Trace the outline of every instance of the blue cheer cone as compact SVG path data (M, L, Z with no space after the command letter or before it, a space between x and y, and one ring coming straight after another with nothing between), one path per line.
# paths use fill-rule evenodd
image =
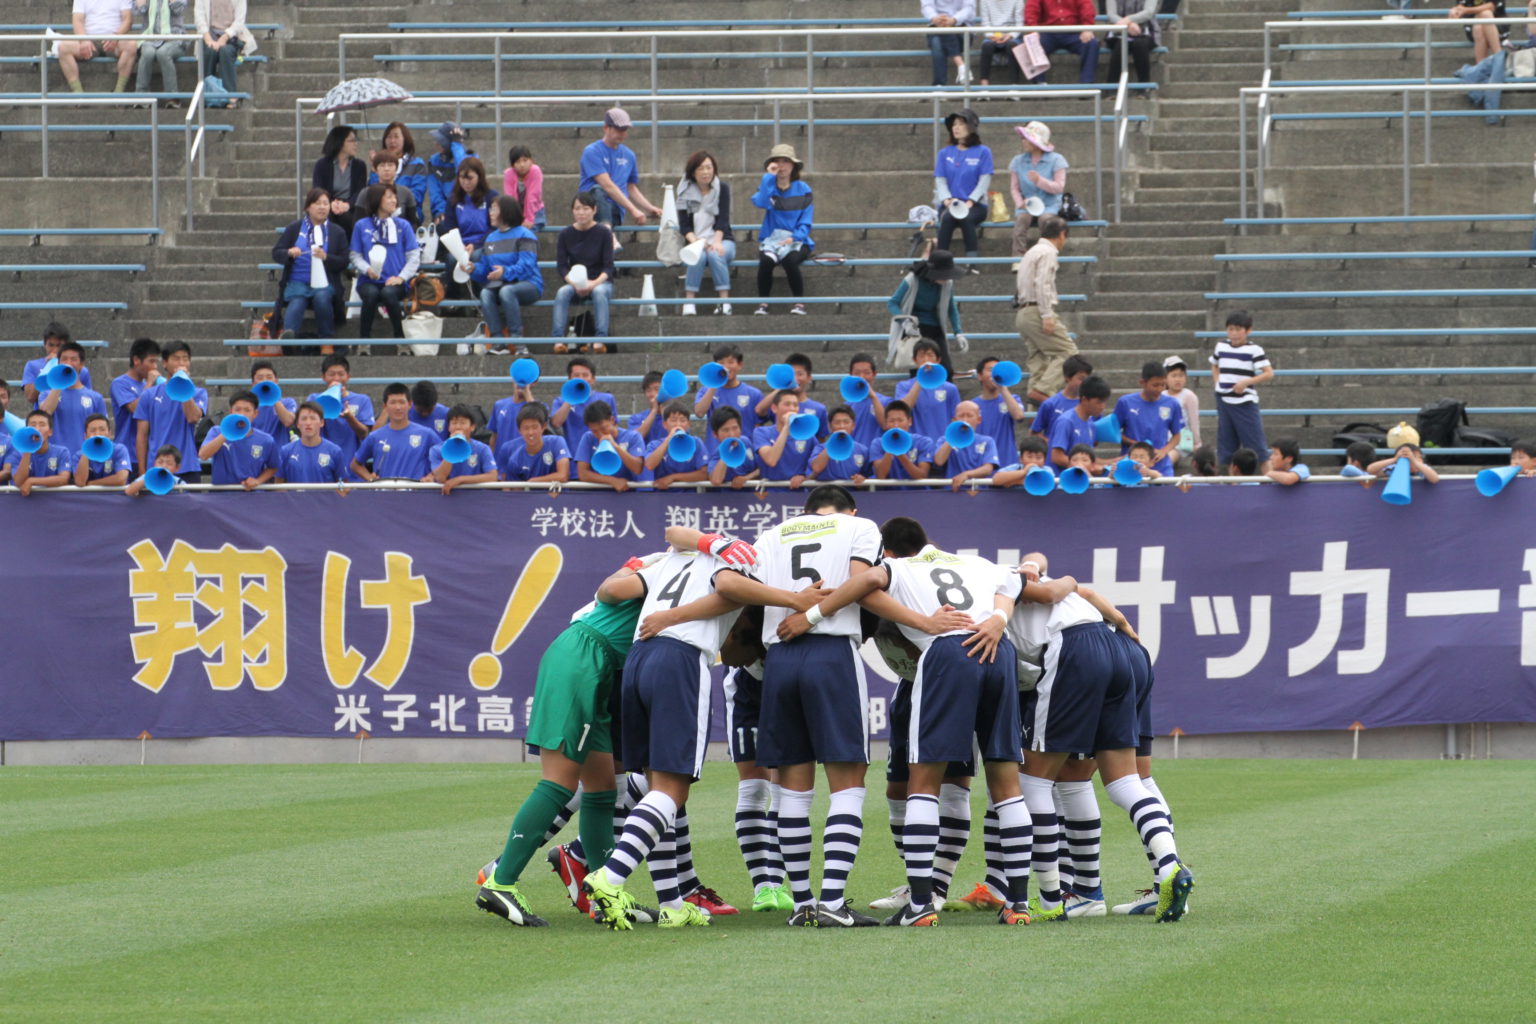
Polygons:
M79 374L73 367L62 363L55 363L43 376L43 390L67 390L73 387L79 379Z
M282 391L280 386L276 381L264 380L256 383L252 387L252 391L256 396L260 407L265 408L277 405L282 397Z
M1047 495L1056 488L1057 482L1055 474L1046 466L1034 466L1026 473L1023 485L1026 493L1038 497Z
M716 389L724 387L729 378L728 372L719 362L709 362L700 367L697 375L700 383L705 389Z
M1127 457L1117 461L1113 471L1113 478L1116 483L1125 486L1131 486L1141 483L1143 479L1138 464L1133 460Z
M1008 360L1003 360L994 364L992 368L992 376L995 383L1000 387L1005 389L1015 387L1023 378L1022 368L1015 362Z
M1120 444L1122 440L1122 428L1116 416L1112 413L1094 420L1095 438L1097 443L1108 444Z
M838 431L831 434L825 443L825 451L831 461L843 461L853 456L855 443L853 438L847 431Z
M813 413L799 413L790 420L790 437L796 440L808 440L814 438L819 431L820 427L818 417Z
M689 385L686 375L679 369L669 369L663 374L658 395L659 400L664 403L683 396L687 394Z
M623 463L612 441L604 439L596 448L593 453L590 464L593 471L601 475L610 476L616 475L623 468Z
M975 441L975 430L971 425L963 421L953 421L946 429L944 437L946 442L951 448L960 449L969 447Z
M1091 477L1088 472L1080 467L1070 467L1063 471L1060 477L1060 484L1061 490L1068 494L1077 495L1085 492L1089 489Z
M468 439L459 434L455 434L442 443L440 454L443 461L452 465L463 463L472 453L472 447Z
M115 448L112 438L104 435L97 435L86 439L83 443L81 449L81 454L91 462L105 462L112 458Z
M782 390L794 388L797 383L793 366L783 363L777 363L769 366L766 371L766 382L771 390Z
M325 419L335 419L341 416L344 407L343 396L343 387L339 382L327 388L317 397L317 401L320 406Z
M573 378L567 380L562 386L560 394L561 399L568 405L583 405L590 399L592 390L591 384L583 378Z
M913 446L913 437L909 432L898 428L893 428L884 432L881 437L881 446L883 451L894 456L899 456L910 452Z
M511 363L509 369L509 376L517 386L526 387L536 382L540 376L540 369L538 363L530 358L518 358Z
M1487 498L1499 494L1505 486L1519 474L1521 468L1514 466L1507 466L1484 469L1478 473L1475 480L1475 484L1479 493Z
M12 447L17 451L23 454L29 454L37 452L42 447L43 439L41 433L35 428L28 426L23 426L11 434Z
M196 392L196 384L185 370L178 370L165 383L165 396L174 402L184 402L192 399Z
M726 466L733 469L738 468L746 462L748 454L748 447L746 442L737 436L727 439L720 444L719 449L721 460Z
M917 371L916 378L920 387L929 390L939 388L948 381L948 373L940 363L930 363L923 366Z
M155 495L166 495L178 484L178 479L174 473L164 467L156 466L151 468L144 474L145 488Z
M862 401L870 395L870 386L864 378L853 375L847 375L842 378L839 385L839 392L844 401L851 403L856 403Z
M1382 500L1390 504L1402 506L1410 504L1412 500L1411 487L1412 466L1407 459L1399 458L1391 470L1387 484L1381 495Z
M250 434L251 426L251 421L243 415L232 413L224 416L219 425L220 432L224 439L229 442L240 441Z
M668 457L674 461L682 463L690 462L695 457L698 446L697 440L689 433L683 430L677 430L672 433L668 440Z

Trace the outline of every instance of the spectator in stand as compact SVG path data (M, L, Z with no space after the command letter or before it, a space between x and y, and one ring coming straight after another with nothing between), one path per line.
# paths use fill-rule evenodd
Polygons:
M1256 454L1269 452L1261 416L1257 386L1274 379L1274 369L1263 348L1248 338L1254 322L1247 311L1234 311L1226 318L1226 338L1217 344L1209 361L1212 367L1218 417L1217 464L1225 465L1235 448L1246 447ZM1266 457L1258 467L1260 474L1269 472Z
M1021 153L1015 156L1009 164L1011 196L1015 207L1016 219L1012 237L1012 256L1023 256L1030 247L1029 230L1039 226L1042 217L1059 214L1067 179L1068 161L1052 146L1050 127L1039 121L1031 121L1014 129L1020 140ZM1032 198L1040 202L1040 214L1031 213L1027 205Z
M878 437L870 451L874 475L880 479L927 479L931 473L935 446L934 438L914 431L911 408L903 401L895 400L885 406L884 430L901 430L910 433L912 445L908 451L898 455L886 451Z
M395 479L430 482L429 451L440 439L433 430L410 421L410 390L405 384L397 382L386 386L383 396L386 422L371 432L358 447L351 463L352 473L365 480ZM370 469L364 463L371 463Z
M448 210L450 196L457 184L459 166L464 159L477 155L464 146L465 132L457 122L445 121L430 134L440 148L427 159L427 216L440 225Z
M382 141L382 149L370 152L370 162L375 170L368 184L397 184L410 191L412 198L408 203L404 196L400 196L402 215L418 225L426 220L426 208L430 176L426 161L416 154L413 136L406 124L396 121L386 127ZM394 177L388 180L381 176L377 159L380 154L387 155L394 167Z
M198 453L200 459L211 462L213 485L239 485L250 491L274 478L279 470L279 447L272 436L253 428L240 440L231 441L224 437L221 425L215 425L209 431ZM228 413L243 416L253 422L258 408L258 399L250 391L240 391L231 396Z
M76 456L73 479L76 486L122 486L127 484L132 473L132 459L126 446L114 442L111 455L105 460L97 461L89 459L82 453ZM94 414L85 421L84 438L112 436L106 415Z
M23 453L13 446L5 457L5 463L10 472L10 481L19 488L22 496L29 496L34 487L60 487L68 484L75 466L74 455L68 448L52 440L52 415L41 409L34 409L26 415L26 425L38 431L42 438L41 448L31 453Z
M279 305L283 327L280 339L294 338L302 328L305 310L313 309L317 336L323 339L334 339L336 322L345 318L344 278L349 256L349 239L341 225L331 219L331 196L324 188L314 187L306 195L303 215L284 229L272 251L273 260L284 264L279 284ZM316 275L313 263L318 260L323 267L323 274ZM182 445L183 451L191 452L194 446Z
M307 401L298 407L295 417L298 433L298 439L279 447L279 467L275 482L308 483L339 483L346 479L346 459L340 447L321 436L326 423L321 407L315 402Z
M1519 475L1523 477L1536 476L1536 441L1517 441L1512 445L1509 465L1520 468Z
M952 238L956 228L960 228L967 258L979 256L978 228L988 216L988 194L994 170L992 151L980 141L978 116L970 108L964 108L945 117L944 124L949 143L937 155L934 173L934 204L941 212L937 234L937 250L952 252Z
M655 488L665 490L675 483L705 482L708 477L708 458L702 443L695 443L691 456L686 459L678 459L671 446L671 439L674 434L689 434L691 410L686 400L679 399L669 403L664 411L664 421L660 439L648 440L644 466L653 475Z
M595 220L599 199L595 193L584 191L577 194L572 203L572 223L561 231L557 244L557 272L563 283L555 295L551 334L556 340L553 351L560 354L570 351L565 339L571 305L591 301L595 334L598 339L608 338L610 328L610 303L615 275L614 254L614 238L610 227ZM606 353L607 346L600 340L590 344L591 352Z
M651 369L642 378L642 391L646 405L646 410L631 414L627 421L627 428L636 432L646 441L648 446L666 438L669 432L659 395L663 372Z
M1219 475L1217 470L1215 449L1210 446L1199 446L1191 456L1192 475L1198 477L1213 477Z
M993 485L997 487L1008 487L1021 485L1030 470L1036 467L1046 468L1048 449L1045 441L1037 436L1030 435L1018 443L1019 456L1018 461L997 470L993 477Z
M976 376L982 392L973 400L978 407L981 420L980 432L994 439L1002 465L1007 466L1019 461L1019 447L1017 439L1017 424L1028 417L1020 398L999 386L993 378L992 371L998 361L996 357L988 356L979 361L976 367Z
M869 460L868 448L855 440L848 458L841 460L832 460L824 442L818 442L812 453L810 468L815 479L823 481L847 480L856 485L865 483ZM828 415L829 425L832 432L843 432L853 436L855 425L855 413L850 407L844 405L833 408Z
M455 183L446 200L447 206L438 227L440 236L457 230L468 257L473 261L477 250L491 230L491 206L499 193L489 187L484 166L478 157L470 156L460 162ZM447 298L465 298L466 290L453 276L453 269L451 258L442 273Z
M1093 373L1093 368L1087 359L1080 355L1073 355L1063 362L1064 383L1061 390L1040 404L1030 427L1031 434L1044 440L1048 438L1055 419L1062 412L1076 405L1082 383Z
M789 481L790 490L799 489L810 472L810 464L814 447L814 441L794 439L790 435L791 422L799 413L799 400L793 389L775 392L771 407L774 419L767 425L757 427L753 432L752 443L765 480Z
M1089 446L1090 452L1097 439L1094 421L1103 414L1112 390L1106 381L1096 376L1091 376L1083 382L1077 404L1056 417L1048 440L1050 464L1059 470L1069 467L1071 451L1079 444Z
M517 199L510 195L499 195L490 206L491 229L475 257L472 278L480 287L480 306L492 339L524 338L522 307L532 305L542 296L543 280L537 261L538 240L535 232L526 226L522 208ZM510 350L504 342L492 341L491 354L506 354ZM527 355L528 347L519 340L515 354Z
M799 399L799 412L816 415L818 423L816 439L824 440L829 432L827 410L825 405L807 396L813 381L813 364L809 357L801 353L791 353L783 362L794 370L796 383L794 388L789 389ZM770 418L774 395L765 395L759 402L755 410L761 423Z
M129 39L91 40L76 40L65 36L54 43L53 54L70 91L83 93L77 61L93 59L98 54L117 58L117 78L114 93L126 92L137 56L137 43ZM73 0L71 21L73 36L108 35L127 36L131 28L133 8L132 0Z
M410 285L420 266L420 249L416 235L408 221L397 215L399 193L410 193L394 185L381 184L367 187L362 199L362 207L374 212L357 220L351 235L350 266L357 279L358 294L362 304L358 335L360 339L370 339L379 305L385 307L395 339L404 339L403 321L404 307Z
M970 426L975 432L973 443L962 448L952 447L944 433L935 438L938 443L934 453L935 473L951 478L951 492L958 492L969 479L991 477L1002 463L994 440L981 431L981 412L974 402L966 401L957 405L953 422L961 422Z
M877 442L883 430L884 408L894 397L878 393L875 358L867 353L856 353L850 360L848 375L863 378L869 387L868 397L848 404L855 416L855 425L853 433L855 441L869 449L872 456L877 453Z
M1130 460L1136 467L1141 477L1140 481L1128 486L1143 487L1147 486L1148 481L1158 479L1164 475L1154 468L1155 449L1150 443L1143 441L1137 441L1130 445L1122 457ZM1117 480L1115 485L1120 485Z
M204 45L204 58L201 73L204 77L217 75L227 92L238 92L237 65L242 54L254 53L257 44L246 26L247 0L194 0L194 21L197 33L202 37ZM239 106L238 100L230 99L225 108L232 110Z
M514 145L508 151L507 166L503 176L503 194L517 199L523 212L523 226L535 232L544 228L547 220L543 196L543 171L535 162L530 149L522 145Z
M920 335L931 342L937 358L951 378L955 375L947 338L951 333L955 334L957 351L966 352L970 345L963 335L958 306L954 293L954 281L966 272L956 266L951 251L936 247L924 259L913 263L886 304L891 316L916 316Z
M1120 26L1128 39L1127 46L1137 82L1151 82L1151 54L1158 44L1160 29L1156 17L1159 12L1160 0L1105 0L1105 12L1109 21ZM1121 74L1121 54L1120 31L1106 35L1104 42L1109 51L1109 72L1107 82L1117 84ZM1146 95L1141 90L1129 95Z
M952 62L956 69L956 85L965 85L971 81L971 75L963 61L963 33L939 33L927 35L927 40L932 63L931 83L935 88L948 84L948 65ZM950 28L977 24L977 0L922 0L921 7L922 16L930 26L937 28Z
M1108 470L1107 464L1097 459L1093 447L1085 443L1077 443L1068 451L1068 467L1082 468L1092 476L1105 476Z
M84 364L84 348L72 340L61 345L58 362L74 369L77 375L76 382L68 389L47 391L37 406L53 416L54 436L60 445L74 452L79 452L85 437L85 421L89 416L106 414L107 407L102 395L86 386L79 376Z
M1163 365L1167 376L1168 387L1167 395L1180 403L1183 414L1184 425L1177 450L1181 457L1188 457L1194 450L1202 445L1199 420L1199 400L1197 394L1188 386L1187 365L1182 357L1174 355L1165 358Z
M706 388L701 381L695 400L694 415L714 423L714 412L722 407L731 408L740 416L740 435L749 440L761 421L757 410L762 403L763 393L755 386L741 382L738 375L744 361L744 353L737 344L723 343L715 347L712 353L712 360L724 368L728 378L721 388ZM706 439L707 454L713 455L716 447L712 440Z
M730 219L731 193L729 184L719 177L717 163L709 152L701 150L690 156L685 166L685 173L676 190L676 200L679 216L679 229L689 244L704 240L703 257L686 269L685 276L685 298L689 300L682 306L682 316L696 315L696 308L693 302L702 284L704 270L707 264L719 301L713 312L730 316L730 265L736 254L736 246Z
M343 353L325 356L321 364L321 375L325 389L337 385L341 386L342 409L339 416L324 421L324 437L338 447L342 455L342 469L346 480L360 479L350 474L350 465L361 441L368 436L375 423L375 413L370 398L363 394L350 392L347 386L350 379L350 364ZM317 393L308 396L306 402L316 403L321 395Z
M158 381L161 347L150 338L138 338L131 344L128 371L113 380L110 390L112 419L115 426L114 440L128 450L135 476L143 471L136 459L136 427L134 417L137 405L143 393Z
M582 482L606 484L620 492L628 490L632 482L645 478L646 474L644 459L646 448L645 442L633 431L619 429L611 406L607 402L595 401L587 404L581 416L587 429L582 437L575 456L578 477ZM621 460L620 468L613 474L602 474L592 468L591 463L597 448L605 442L609 442Z
M1032 26L1093 26L1098 16L1093 0L1025 0L1025 23ZM1041 43L1046 54L1065 50L1076 54L1080 61L1080 83L1091 84L1095 82L1100 47L1096 34L1086 29L1078 32L1040 31ZM1050 75L1048 71L1030 81L1037 84L1044 84Z
M1272 442L1270 452L1270 469L1267 475L1277 483L1284 485L1292 485L1309 480L1311 471L1300 459L1300 444L1295 437L1281 437Z
M455 488L463 485L495 482L499 476L497 463L493 452L486 444L473 438L475 418L471 409L461 403L448 412L448 438L432 447L429 452L429 463L433 480L442 484L444 496L450 495ZM442 445L455 434L461 437L470 444L470 454L459 463L449 463L442 456Z
M40 399L35 381L49 361L57 358L63 344L73 339L67 327L55 321L47 324L44 328L42 342L45 355L25 362L22 380L24 398L34 407ZM87 388L92 386L91 376L87 367L81 374L82 379Z
M175 61L183 55L185 43L174 40L144 40L138 43L138 70L136 88L141 93L151 92L153 70L159 68L163 92L175 93L180 91ZM186 0L134 0L133 7L135 17L143 20L145 35L185 34ZM178 109L182 106L178 99L170 98L163 105L169 109Z
M662 211L644 196L639 187L638 160L634 152L624 144L632 124L629 114L620 107L613 107L605 112L602 137L585 147L580 158L579 192L591 192L597 200L596 220L611 226L622 224L626 211L638 226L646 224L649 216L659 216Z
M1257 452L1245 446L1238 448L1232 452L1228 466L1227 476L1250 477L1261 475L1259 456Z
M585 415L586 409L593 404L600 402L606 405L610 411L617 406L613 394L598 390L595 366L590 359L580 356L568 360L567 367L567 379L579 378L585 380L591 387L591 392L586 402L571 404L566 403L563 398L557 398L551 410L550 423L555 429L563 432L568 448L573 455L578 451L582 440L587 435Z
M1339 471L1339 476L1364 478L1364 483L1368 486L1375 479L1367 473L1366 468L1373 460L1376 448L1368 441L1357 441L1350 444L1345 450L1345 462ZM1210 451L1209 447L1201 450Z
M1161 363L1154 361L1145 363L1141 371L1141 390L1123 395L1115 405L1114 412L1122 431L1122 454L1129 455L1132 444L1144 442L1152 447L1152 467L1161 475L1172 475L1176 452L1184 425L1182 407L1177 400L1166 394L1167 372Z
M165 394L166 381L180 370L191 375L191 351L186 342L170 342L163 347L164 374L160 381L144 392L135 409L137 463L142 466L150 464L149 452L159 453L165 446L174 446L181 454L182 460L175 472L185 483L201 483L201 467L197 454L194 429L209 409L207 388L195 387L193 397L182 402L175 402Z
M397 180L398 161L392 154L379 152L372 155L373 173L370 178L370 185L364 192L358 206L363 217L377 216L377 200L383 193L374 191L376 186L393 187L397 206L395 214L409 223L413 231L422 224L421 212L411 189Z
M792 294L796 299L805 295L800 266L811 255L814 245L811 235L814 218L814 196L811 188L799 178L804 163L799 161L791 144L781 144L773 147L764 165L765 171L758 190L752 197L753 205L766 211L758 235L760 252L757 279L759 297L766 298L772 294L774 265L782 266ZM791 314L805 315L807 311L803 303L794 303ZM755 315L768 315L768 303L761 303L755 311Z
M532 394L532 384L524 386L513 383L512 395L496 400L486 428L491 432L491 446L501 464L502 447L513 439L519 432L518 426L523 408L530 405L537 406L544 414L544 423L548 422L548 411Z
M1417 432L1397 436L1397 429L1389 433L1388 444L1394 446L1394 455L1372 462L1365 471L1372 476L1389 477L1396 464L1400 461L1405 461L1410 465L1412 474L1420 476L1426 484L1437 484L1439 480L1438 472L1427 464L1422 450L1417 442ZM1404 439L1405 435L1412 440Z
M178 466L182 464L183 456L181 451L175 445L166 445L155 452L153 466L166 469L174 474ZM139 497L143 492L147 482L143 475L128 484L124 491L125 495L132 497Z
M358 158L358 140L356 130L350 126L338 124L329 131L323 145L321 157L317 160L312 172L312 188L327 189L331 198L331 217L350 238L353 226L361 212L353 208L360 202L371 170L366 162Z
M935 444L953 420L960 401L959 389L950 380L934 388L923 387L915 375L905 382L898 383L895 392L897 400L902 401L910 408L915 430L919 433L935 439ZM916 371L921 371L924 366L936 363L940 355L938 347L929 339L920 339L913 346L913 358Z
M1066 247L1068 239L1068 223L1058 216L1044 216L1040 224L1040 240L1026 253L1017 273L1015 303L1017 311L1015 324L1025 344L1029 376L1028 400L1034 403L1041 403L1063 386L1063 362L1079 350L1054 310L1058 297L1056 286L1059 252Z
M1479 62L1501 51L1503 39L1508 35L1508 25L1493 23L1485 19L1502 18L1507 16L1505 0L1489 0L1481 3L1476 2L1458 3L1447 12L1447 17L1459 19L1473 19L1464 28L1467 38L1474 46L1474 61Z
M409 394L411 406L408 413L408 418L410 422L426 427L438 435L439 440L446 440L450 434L450 420L451 413L448 407L439 401L439 392L436 384L430 380L421 380L411 387Z
M547 413L541 403L529 402L517 413L515 426L518 436L504 442L495 452L503 480L558 484L571 479L572 470L569 450L564 437L548 432L549 422Z
M711 446L712 450L709 454L709 480L716 486L728 485L733 489L739 490L748 483L759 478L762 471L749 439L743 436L743 418L736 408L722 404L709 415ZM739 466L731 467L725 464L719 450L720 445L733 438L741 440L745 446L744 460Z
M989 86L992 69L996 60L1001 58L1010 69L1012 84L1022 84L1022 71L1011 50L1022 41L1018 35L994 30L1000 28L1023 25L1023 0L980 0L978 26L988 30L981 40L974 76L980 86Z
M280 447L290 440L295 423L298 406L297 400L289 395L279 399L275 405L259 407L252 426L272 436ZM263 359L252 363L250 377L253 389L261 381L280 385L273 362Z

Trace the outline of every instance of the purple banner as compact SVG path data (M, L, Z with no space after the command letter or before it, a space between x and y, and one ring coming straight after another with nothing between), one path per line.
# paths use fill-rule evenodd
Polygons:
M0 740L271 735L502 738L522 736L539 655L601 581L630 555L659 549L665 525L676 523L748 537L799 507L791 492L679 494L511 493L490 492L200 494L138 499L86 494L0 495L0 565L4 565L6 646L0 677ZM860 494L862 513L878 521L899 513L921 519L938 545L1009 562L1036 548L1050 556L1052 572L1092 583L1128 613L1156 660L1155 730L1160 734L1320 729L1536 719L1536 488L1518 480L1496 499L1480 498L1468 480L1416 487L1413 505L1393 508L1358 486L1156 488L1030 498L1021 492ZM883 733L890 686L874 685L871 722Z

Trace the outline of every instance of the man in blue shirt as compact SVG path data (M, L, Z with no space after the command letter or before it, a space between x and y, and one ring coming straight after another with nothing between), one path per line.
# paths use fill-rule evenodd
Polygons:
M429 451L439 440L435 432L409 420L411 390L405 384L397 382L387 386L383 395L386 424L370 433L358 447L351 464L352 473L363 480L400 479L430 482ZM371 470L363 464L369 462L373 465Z
M817 416L818 425L816 440L824 440L830 432L828 421L827 406L809 397L808 393L813 381L813 365L809 357L801 353L791 353L783 362L794 370L796 384L791 390L799 400L799 411ZM756 411L761 421L769 421L772 415L770 411L773 396L769 393L759 402Z
M4 465L10 472L9 481L19 487L23 496L29 496L33 487L60 487L69 483L75 463L73 453L61 445L52 442L52 415L43 410L35 409L26 416L26 425L38 431L42 438L42 446L34 453L22 453L13 446L4 457Z
M143 393L135 409L134 418L138 422L136 442L136 464L143 467L151 465L150 456L165 446L173 446L183 455L177 476L186 483L200 483L202 475L193 429L208 410L208 394L205 388L195 388L193 397L180 403L171 400L165 392L168 379L179 371L191 372L191 348L184 342L176 341L163 346L162 353L165 373L160 381Z
M84 440L84 425L87 418L93 415L106 415L106 402L100 394L86 386L83 379L84 349L77 342L69 341L60 345L58 357L60 364L73 368L77 374L76 383L68 389L41 391L38 407L54 415L54 438L58 443L74 452L78 452Z
M973 478L991 477L1001 463L995 440L981 431L981 413L975 402L965 401L957 406L955 421L968 424L975 433L973 443L963 448L953 448L944 436L934 439L939 442L934 454L934 462L938 472L951 477L951 491L959 491L966 481Z
M561 435L546 433L548 417L541 403L531 402L524 406L518 414L516 425L518 435L502 444L496 453L496 460L504 480L556 484L571 478L571 460L569 448Z
M338 483L345 479L347 469L342 451L335 443L325 439L322 434L326 422L321 407L315 402L307 401L298 407L295 418L299 438L280 448L277 482L302 483Z
M447 424L450 438L456 435L461 436L470 444L470 455L458 464L447 463L442 456L442 443L434 445L429 452L429 462L433 479L443 485L443 495L449 495L455 487L466 484L495 482L498 477L498 468L494 454L488 446L472 437L475 426L475 414L466 406L461 404L454 407L447 415Z
M594 404L602 401L611 411L617 408L613 394L597 390L597 381L594 363L585 357L577 356L567 362L567 377L584 379L591 387L591 392L586 403L568 404L562 399L557 398L551 410L550 423L563 433L569 450L575 454L586 434L585 411Z
M1047 441L1056 418L1063 412L1073 407L1077 402L1081 385L1093 372L1091 364L1079 354L1067 358L1063 364L1064 385L1061 391L1049 397L1038 406L1036 415L1030 426L1030 433Z
M626 424L628 429L633 430L642 436L649 446L668 437L671 432L666 425L667 416L662 405L671 405L660 401L660 390L663 374L655 369L646 373L642 379L642 390L646 405L646 410L630 414ZM682 429L689 429L686 423Z
M138 402L144 392L158 382L161 347L150 338L139 338L132 343L129 353L129 369L113 380L110 389L112 419L115 426L115 441L128 449L135 473L143 472L136 460L136 425L134 416Z
M932 438L913 431L911 408L904 401L896 400L885 407L885 430L898 429L906 431L912 435L912 445L909 451L899 455L894 455L884 450L878 438L871 450L875 475L881 479L927 479L931 473L935 444Z
M810 472L810 463L815 446L814 439L796 440L790 436L790 425L799 412L799 399L794 391L778 391L772 409L775 418L773 424L758 427L753 431L752 444L761 466L764 480L789 480L791 489L798 489Z
M981 389L980 395L974 400L980 412L981 425L978 431L994 439L1001 467L1020 461L1016 424L1027 418L1027 413L1020 398L999 386L993 378L992 371L998 360L988 355L977 364L976 373Z
M512 395L497 400L494 404L486 427L491 433L491 445L494 452L499 453L504 446L517 438L520 431L518 425L523 407L530 403L539 404L532 394L532 385L524 386L514 384Z
M715 441L715 451L709 455L709 478L711 483L717 486L728 484L733 489L739 489L761 475L761 469L748 437L743 436L742 417L736 409L722 404L710 416L711 435ZM721 456L720 446L731 438L740 441L744 444L744 460L740 465L733 467L727 465Z
M122 486L128 483L132 470L131 458L126 447L119 443L114 443L111 455L106 460L98 461L87 458L83 452L76 454L73 478L76 485ZM106 415L96 414L86 420L84 430L86 439L98 436L108 438L112 436Z
M728 343L717 346L712 353L712 359L727 371L726 384L719 388L706 388L701 385L697 393L693 415L712 421L714 411L721 408L732 408L740 418L740 434L749 440L760 421L757 409L763 398L762 392L757 387L739 382L738 375L744 360L744 354L738 345ZM706 452L712 458L719 442L712 430L706 437Z
M198 453L199 458L210 461L212 468L212 483L216 485L241 485L248 491L273 479L279 468L279 447L270 435L252 428L242 439L231 441L224 437L221 426L216 425L208 433ZM250 391L241 391L230 398L229 412L254 421L259 401Z
M1059 471L1070 466L1069 454L1075 445L1083 444L1091 448L1097 443L1094 420L1103 415L1112 390L1102 378L1090 376L1081 384L1077 405L1058 416L1052 426L1049 441L1049 456L1051 464Z
M412 405L409 415L410 422L425 426L434 431L442 441L451 436L449 423L450 411L448 407L438 401L438 390L436 384L429 380L420 380L411 389L410 396Z
M848 458L834 461L826 449L826 442L818 443L812 451L810 467L815 479L823 481L848 480L855 484L864 483L868 470L869 456L866 446L855 440ZM832 434L843 432L853 437L855 417L851 407L844 405L833 408L829 414L829 426Z
M855 417L853 436L856 442L870 450L870 454L877 454L874 449L882 433L886 405L893 400L893 396L879 394L876 387L877 381L874 356L864 353L857 353L850 360L849 375L863 378L869 386L869 394L866 398L848 404Z
M952 420L960 400L958 388L948 381L936 388L922 388L915 375L911 380L898 384L895 390L896 398L907 403L911 408L915 431L931 438L939 438ZM920 371L926 365L939 363L941 354L937 344L925 338L917 341L913 348L913 358L916 370Z
M639 189L638 160L634 152L624 144L632 123L629 114L620 107L606 110L602 138L586 146L580 158L580 179L577 192L594 192L598 197L597 221L613 225L622 223L624 211L628 213L637 225L646 225L648 216L659 216L662 211L648 200Z
M644 460L646 449L645 441L635 431L619 429L610 406L603 402L592 402L587 404L583 414L587 430L580 442L575 456L578 478L583 482L607 484L620 492L627 490L631 482L648 478ZM602 474L593 469L590 462L602 441L610 441L620 457L621 465L616 474Z
M1165 394L1167 387L1167 373L1160 361L1150 361L1144 364L1141 373L1141 392L1124 394L1117 402L1114 411L1122 429L1122 454L1128 454L1131 444L1138 441L1148 443L1153 449L1152 468L1162 475L1173 475L1172 451L1178 447L1184 425L1183 408L1177 400Z
M50 322L44 329L43 344L45 351L44 356L29 361L25 364L22 381L24 394L28 403L34 407L38 404L39 396L35 381L45 365L52 359L56 358L63 344L72 340L70 331L58 322ZM89 369L83 369L81 374L84 385L88 388L93 387Z
M279 399L275 405L259 407L252 427L273 437L279 448L285 446L292 438L298 404L295 398L286 396ZM281 386L273 363L267 360L258 360L251 365L251 380L253 387L262 381Z
M342 388L343 409L341 415L324 423L323 436L337 446L342 454L344 471L347 479L360 479L351 474L351 463L362 440L367 437L375 422L374 408L368 396L348 391L347 384L350 379L350 365L345 355L333 354L322 358L321 373L326 389L339 383ZM306 401L317 402L319 394L311 394Z
M679 459L672 445L672 437L679 432L688 436L691 423L691 410L685 399L668 403L662 415L662 438L647 442L645 465L652 475L656 489L666 489L674 483L701 482L706 480L708 475L708 460L703 444L693 437L694 449L689 459Z

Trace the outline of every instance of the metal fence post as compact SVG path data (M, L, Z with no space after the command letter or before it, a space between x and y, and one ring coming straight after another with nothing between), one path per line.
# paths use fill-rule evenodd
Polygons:
M49 105L46 101L40 108L41 171L44 179L49 178L49 162L48 141L49 121L48 117ZM40 41L39 63L41 79L40 95L47 101L47 41Z
M1093 94L1094 114L1095 189L1095 205L1101 216L1107 209L1104 199L1103 184L1102 137L1103 122L1102 117L1102 91L1095 89Z
M1411 213L1409 158L1410 142L1410 126L1409 119L1411 95L1407 89L1403 91L1402 118L1402 190L1403 215L1408 217Z
M160 228L160 190L159 167L159 104L154 102L151 106L151 179L152 227Z
M496 114L495 139L495 150L498 154L503 152L502 117L502 109L499 102L502 96L503 85L502 70L502 35L496 35L493 40L494 50L494 90L497 102L495 109Z
M1248 157L1247 132L1246 90L1239 89L1239 149L1240 153L1239 170L1240 218L1246 220L1248 216ZM1246 235L1247 225L1242 225L1239 232Z

